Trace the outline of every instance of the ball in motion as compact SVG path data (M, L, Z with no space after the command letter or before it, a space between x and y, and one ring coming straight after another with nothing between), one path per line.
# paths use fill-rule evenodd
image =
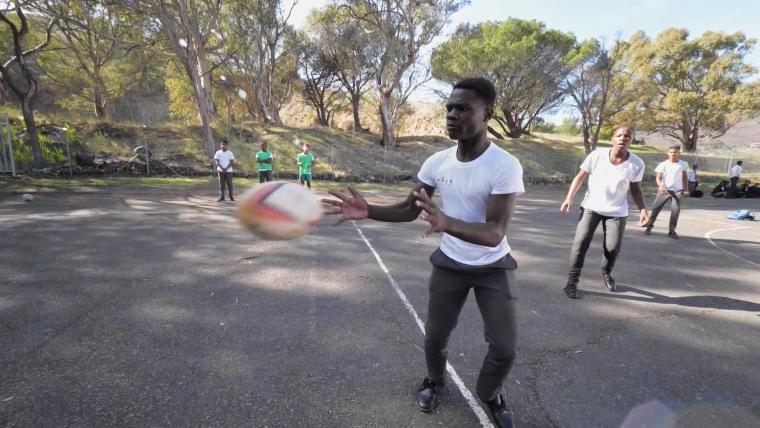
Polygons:
M263 238L273 240L286 240L296 238L308 233L319 224L322 214L321 203L309 190L298 184L286 182L267 182L256 186L245 192L240 198L237 213L240 222L255 234Z
M26 193L22 195L22 199L26 202L30 202L33 201L34 197L34 195L29 193Z

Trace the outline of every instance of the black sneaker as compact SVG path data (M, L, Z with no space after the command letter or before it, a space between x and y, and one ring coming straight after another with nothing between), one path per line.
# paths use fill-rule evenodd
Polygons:
M487 405L490 411L490 415L494 423L497 428L514 428L514 424L512 412L507 408L503 395L499 394L496 398L488 402Z
M605 284L606 286L610 291L615 292L616 290L616 281L612 278L610 274L605 272L602 272L602 276Z
M423 413L430 413L438 406L437 390L437 384L428 378L426 377L423 381L417 392L416 401L418 406Z
M675 239L679 239L679 235L674 231L670 231L668 234L668 237Z
M224 197L220 197L217 201L225 201L225 198Z
M652 227L646 227L644 234L647 235L651 235L652 233Z
M577 289L577 285L576 284L568 283L563 290L568 297L573 299L577 299L580 297Z
M230 201L235 201L234 197L231 196L229 197Z

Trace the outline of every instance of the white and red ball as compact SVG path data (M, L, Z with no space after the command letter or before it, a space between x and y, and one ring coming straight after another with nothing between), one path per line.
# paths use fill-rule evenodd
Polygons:
M301 185L288 182L267 182L256 186L246 191L239 199L237 214L240 222L255 234L265 239L278 240L285 240L297 238L308 233L319 224L322 214L321 204L317 198L312 192Z

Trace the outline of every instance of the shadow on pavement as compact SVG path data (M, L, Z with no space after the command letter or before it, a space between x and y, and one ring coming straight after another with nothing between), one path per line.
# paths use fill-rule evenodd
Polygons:
M581 292L586 295L651 303L677 305L698 308L711 309L732 310L754 312L760 312L760 303L753 302L721 296L703 295L673 297L648 291L638 288L630 286L618 285L616 294L590 291ZM625 292L633 292L644 296L645 297L619 294Z

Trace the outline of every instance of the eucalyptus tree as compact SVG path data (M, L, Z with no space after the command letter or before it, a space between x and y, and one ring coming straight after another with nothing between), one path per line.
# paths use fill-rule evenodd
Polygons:
M206 154L211 158L216 149L211 126L212 119L217 115L213 101L212 72L214 68L225 62L227 58L221 51L224 41L223 33L219 31L223 8L223 0L129 0L127 3L132 11L143 13L149 25L149 29L157 30L164 36L169 49L180 63L192 90L192 97L195 102L204 132Z
M0 74L3 84L9 88L15 94L19 101L26 129L25 139L31 150L34 166L41 166L44 162L37 132L37 128L34 116L34 108L39 88L39 70L34 63L34 57L47 46L50 40L50 35L57 19L53 18L46 20L43 28L37 29L40 34L44 34L44 39L36 41L32 39L32 26L44 23L27 16L26 5L23 1L15 0L0 6L0 18L6 31L11 34L9 38L2 37L9 42L3 48L4 57L0 66Z
M379 101L378 109L382 132L381 145L395 145L396 141L394 121L392 111L392 98L403 76L418 60L422 49L427 46L439 35L454 13L469 2L468 0L344 0L338 3L352 18L361 21L362 25L380 44L379 52L372 60Z
M60 88L65 95L59 103L67 107L85 106L91 110L96 118L107 118L108 108L112 101L124 94L127 88L144 78L144 68L153 62L154 54L146 48L149 42L144 38L141 27L135 23L136 15L125 8L104 2L87 2L71 0L39 0L35 7L44 14L58 18L50 47L40 56L40 64L45 70L45 78Z
M573 50L576 44L575 35L548 28L540 21L511 18L500 22L486 22L475 25L466 24L460 25L452 37L434 49L431 59L433 75L436 79L451 83L467 76L483 76L492 81L497 88L498 98L493 118L508 137L517 138L527 131L536 117L561 105L564 94L562 83L572 68ZM491 128L492 133L498 137L500 133Z
M662 133L681 141L684 151L696 151L699 138L716 138L722 135L740 120L757 115L760 111L760 83L748 81L757 70L744 60L756 42L743 33L705 32L701 36L690 39L688 30L674 28L663 31L652 40L642 33L635 33L629 40L628 77L639 91L637 99L631 103L623 116L635 121L644 130Z
M341 91L338 75L330 63L323 46L315 40L309 38L308 34L302 32L300 36L298 60L298 71L303 84L303 96L306 103L314 109L318 123L323 126L330 126L335 112L343 107L342 101L345 97Z
M333 5L329 5L322 9L315 11L309 18L308 32L316 37L317 41L325 55L325 59L334 72L343 89L340 93L345 94L350 103L353 117L355 131L366 131L361 124L361 105L363 97L372 89L375 78L374 62L380 55L382 48L382 39L376 37L366 21L354 19L346 9Z
M630 102L633 94L630 81L625 74L625 67L624 52L627 44L619 40L614 41L612 45L608 47L598 40L592 39L579 44L575 50L575 65L565 78L565 89L579 115L581 132L586 153L595 150L599 139L601 130L608 125L609 119L623 110L626 104Z
M281 0L249 0L251 1L231 2L226 7L225 31L229 34L228 50L230 50L231 66L239 73L244 90L250 95L246 98L246 104L251 115L266 123L282 124L279 112L283 104L292 94L293 84L296 79L296 52L298 47L294 29L288 22L299 1L295 1L285 10Z

